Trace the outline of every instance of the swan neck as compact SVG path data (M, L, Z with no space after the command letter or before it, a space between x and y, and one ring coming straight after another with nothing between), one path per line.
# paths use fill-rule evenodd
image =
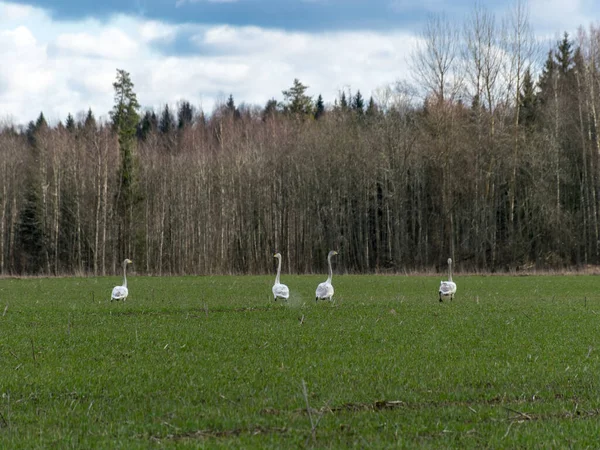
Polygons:
M328 275L327 282L330 283L331 283L332 277L332 270L331 259L331 255L328 255Z
M275 282L277 284L281 283L280 282L281 264L281 257L278 257L278 266Z
M452 263L449 263L448 266L448 274L449 272L448 280L451 281L452 281Z
M123 266L123 286L126 287L127 287L127 283L126 272L127 263L124 263Z

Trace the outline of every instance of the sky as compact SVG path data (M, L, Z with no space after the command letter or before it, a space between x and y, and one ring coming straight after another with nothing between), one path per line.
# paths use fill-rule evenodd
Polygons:
M315 98L321 93L326 103L332 103L341 90L361 93L367 98L385 87L409 78L408 57L418 41L423 25L430 15L442 13L458 23L474 9L474 0L104 0L0 0L0 123L25 124L43 112L50 123L63 122L69 112L76 117L91 108L97 118L106 120L113 104L113 84L118 68L129 72L142 108L162 109L166 103L174 107L183 99L209 113L232 94L236 102L262 106L270 99L283 100L282 91L289 88L296 77L308 87L307 94ZM529 0L530 20L537 37L556 41L565 30L573 35L579 25L587 26L600 21L600 0ZM479 4L498 17L505 15L511 2L499 0L479 0Z

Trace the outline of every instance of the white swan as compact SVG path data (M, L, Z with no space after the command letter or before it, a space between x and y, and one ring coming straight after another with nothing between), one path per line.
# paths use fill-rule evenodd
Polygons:
M316 302L320 299L326 299L331 300L334 293L334 289L331 283L332 278L332 274L331 257L338 254L338 252L333 250L328 253L327 261L328 260L329 275L326 281L319 284L316 290Z
M111 302L114 300L121 300L125 301L128 295L126 272L127 265L133 262L129 259L125 259L123 262L123 285L119 286L115 286L112 291Z
M456 284L452 280L452 260L450 257L447 262L448 262L448 281L441 281L439 292L439 301L443 302L444 299L448 299L452 300L456 292L457 288Z
M279 298L286 300L289 298L289 288L284 284L280 283L281 263L281 259L282 257L280 253L274 253L274 257L278 259L278 266L277 273L274 285L273 284L272 290L274 297L275 302Z

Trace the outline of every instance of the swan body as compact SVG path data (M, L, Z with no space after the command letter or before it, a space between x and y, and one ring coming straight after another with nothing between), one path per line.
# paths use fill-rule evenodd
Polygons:
M115 286L112 291L111 297L111 301L116 300L118 301L121 300L125 301L128 295L126 272L127 265L133 262L129 259L125 259L123 262L123 284L120 286Z
M448 260L448 273L449 273L447 281L441 281L439 292L439 301L443 302L444 299L448 299L453 300L454 296L456 292L457 288L456 284L452 280L452 260L450 257Z
M332 274L331 257L338 254L337 251L332 251L329 252L327 259L328 259L329 276L326 281L319 284L317 287L315 295L315 300L317 301L320 299L327 300L331 300L334 294L334 288L331 283L332 279Z
M274 253L274 257L278 259L278 267L275 282L272 288L273 295L275 302L279 298L286 300L289 298L289 289L287 285L280 283L281 263L281 259L282 257L280 253Z

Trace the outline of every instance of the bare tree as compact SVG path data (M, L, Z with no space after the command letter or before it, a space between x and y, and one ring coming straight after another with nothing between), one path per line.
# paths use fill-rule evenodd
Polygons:
M425 87L425 96L432 95L441 105L447 100L455 100L461 91L463 75L460 70L460 49L459 30L449 18L441 13L429 17L417 43L416 48L411 54L409 63L416 81L419 85Z

